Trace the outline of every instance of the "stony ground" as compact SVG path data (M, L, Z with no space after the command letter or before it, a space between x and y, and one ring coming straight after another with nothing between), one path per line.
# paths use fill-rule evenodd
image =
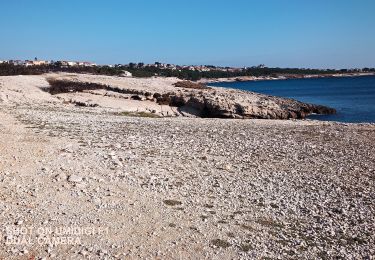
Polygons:
M180 118L137 118L99 112L93 108L21 105L13 106L2 104L0 108L0 228L1 232L0 259L181 259L375 259L375 125L349 125L308 121L231 120ZM68 230L74 226L93 231L84 234L56 232L56 228Z

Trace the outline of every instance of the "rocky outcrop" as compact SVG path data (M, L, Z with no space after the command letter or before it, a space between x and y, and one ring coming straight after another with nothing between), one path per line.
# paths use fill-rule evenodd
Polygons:
M174 115L214 118L253 119L302 119L311 114L332 114L337 112L334 109L320 105L308 104L291 99L277 97L246 91L213 87L207 87L201 84L191 83L186 81L182 81L169 85L161 86L157 89L139 83L131 85L110 84L104 79L96 80L95 78L89 81L60 79L49 80L51 87L46 90L53 94L71 92L81 92L92 93L92 91L101 90L116 94L127 95L129 99L141 102L146 101L151 101L163 106L169 106L175 108L178 113ZM155 81L160 80L155 77Z
M182 114L191 114L200 117L215 118L256 119L302 119L311 114L332 114L336 113L335 109L319 105L308 104L294 100L269 96L244 91L215 89L217 90L209 90L198 92L193 92L173 93L163 99L162 101L169 100L169 105L177 107Z

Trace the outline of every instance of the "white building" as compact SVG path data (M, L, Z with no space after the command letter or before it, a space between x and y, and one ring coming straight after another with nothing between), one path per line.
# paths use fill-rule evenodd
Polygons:
M73 61L69 61L66 63L70 66L77 66L77 62Z
M24 65L27 67L35 65L33 63L33 61L26 60Z
M58 62L62 65L61 66L65 67L68 66L68 61L60 61Z
M77 62L78 67L79 66L90 67L97 66L95 63L87 62Z
M29 66L36 66L47 65L51 62L48 61L38 60L26 60L23 65L28 67Z

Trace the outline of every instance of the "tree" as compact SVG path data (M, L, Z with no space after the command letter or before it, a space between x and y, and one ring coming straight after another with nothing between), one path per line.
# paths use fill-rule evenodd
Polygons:
M131 62L130 64L129 62L129 67L130 69L134 69L136 66L136 64Z

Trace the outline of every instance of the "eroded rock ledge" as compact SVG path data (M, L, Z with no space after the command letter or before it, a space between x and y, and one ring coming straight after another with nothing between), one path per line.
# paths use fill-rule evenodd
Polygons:
M336 113L335 109L319 105L309 104L290 99L282 98L260 94L252 92L214 87L207 87L203 85L190 82L177 82L171 86L167 86L156 90L146 86L138 87L113 85L94 80L89 82L77 79L73 80L61 79L49 79L50 87L45 89L52 94L79 92L83 92L96 94L92 91L103 90L107 91L106 95L124 94L129 95L129 99L141 101L153 101L160 105L166 105L177 108L178 113L183 116L192 116L209 118L264 119L302 119L311 114L332 114ZM86 104L90 107L94 104ZM81 101L80 105L84 105Z

